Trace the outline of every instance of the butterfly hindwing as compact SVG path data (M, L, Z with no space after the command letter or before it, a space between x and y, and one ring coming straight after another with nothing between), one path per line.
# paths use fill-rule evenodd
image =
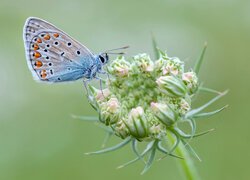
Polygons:
M36 18L28 18L25 24L24 29L24 40L26 53L26 57L28 65L35 79L40 81L51 82L55 82L72 81L81 78L88 73L87 71L93 64L95 60L94 55L84 46L59 29L47 22L43 20Z

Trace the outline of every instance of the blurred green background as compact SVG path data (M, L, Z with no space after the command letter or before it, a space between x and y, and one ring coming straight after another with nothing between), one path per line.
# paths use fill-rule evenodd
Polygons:
M33 80L26 63L22 35L22 28L27 17L34 16L42 18L54 24L90 48L93 52L97 52L125 45L130 45L127 56L131 56L141 52L148 52L153 56L150 32L154 33L159 45L163 49L167 49L170 56L177 56L187 62L187 67L191 67L194 61L199 55L204 42L208 40L208 48L204 63L201 70L200 79L206 86L222 91L226 89L230 90L229 94L214 105L210 110L229 104L229 108L216 116L199 122L198 131L215 128L214 133L192 140L192 144L202 159L202 163L194 160L202 179L249 179L250 139L249 127L250 121L248 116L250 97L250 71L250 0L244 0L183 0L179 1L169 0L140 1L130 0L123 1L113 0L100 1L94 0L52 0L35 1L29 0L1 0L0 5L0 124L0 180L37 180L100 179L160 179L183 179L174 158L167 158L162 161L156 162L148 173L143 176L139 175L143 167L141 162L120 170L114 169L119 165L135 157L128 147L109 154L93 156L87 156L83 153L99 149L106 133L95 125L71 118L71 114L82 115L96 115L86 100L81 81L65 84L58 84L50 85L37 83ZM209 99L211 95L202 94L199 100L194 105L199 105ZM119 142L119 138L113 138L108 145Z

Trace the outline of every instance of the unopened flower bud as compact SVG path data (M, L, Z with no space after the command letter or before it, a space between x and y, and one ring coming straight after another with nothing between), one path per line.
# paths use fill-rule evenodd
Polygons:
M163 75L172 75L176 76L180 73L182 73L184 68L183 69L183 64L179 59L174 57L175 58L171 58L164 63L161 68L162 74Z
M177 75L179 72L177 68L178 67L176 67L172 64L171 63L167 63L166 65L162 67L162 74L165 75L171 75L172 74L173 75Z
M169 107L169 105L161 103L151 102L151 108L156 117L164 124L168 126L170 126L176 122L178 118L176 113L173 109Z
M134 58L136 65L139 69L140 71L145 72L152 72L154 69L154 65L149 56L150 55L148 55L144 53L142 54L141 54L134 56Z
M110 100L106 102L103 102L101 105L101 109L100 116L101 121L107 125L110 124L112 124L118 121L120 116L119 111L120 106L119 103L118 99L113 97L114 98L110 98Z
M128 119L125 121L124 122L126 125L131 135L132 135L137 138L143 138L147 136L148 134L148 125L147 120L145 116L143 108L139 106L140 107L134 108L132 108L132 109L128 116Z
M99 90L97 92L95 98L97 101L101 102L108 98L110 94L110 90L106 88L107 89Z
M173 97L184 97L187 92L187 90L184 83L176 77L172 76L160 76L156 81L160 90L167 95Z
M116 113L119 107L119 103L117 98L111 98L107 103L107 111L111 113Z
M181 99L179 106L179 112L183 115L187 113L191 108L189 103L184 99Z
M144 113L144 112L143 108L139 106L140 107L134 108L132 109L129 115L130 117L134 118L138 118L138 117L143 115Z
M165 63L167 61L165 59L162 58L158 59L156 62L155 60L155 65L154 66L156 71L160 71Z
M114 130L116 135L122 138L123 139L124 139L129 136L129 132L126 126L123 121L124 120L120 120L113 126L112 127Z
M191 71L189 72L183 73L182 78L183 81L187 87L189 94L193 94L195 91L196 93L196 91L198 87L198 79L195 73L196 72Z
M130 69L130 64L123 58L125 57L120 57L113 61L111 65L110 65L108 69L109 73L118 77L127 77L129 73Z
M166 136L166 128L163 124L159 124L157 125L153 125L149 128L149 132L150 136L151 136L157 139L161 139Z

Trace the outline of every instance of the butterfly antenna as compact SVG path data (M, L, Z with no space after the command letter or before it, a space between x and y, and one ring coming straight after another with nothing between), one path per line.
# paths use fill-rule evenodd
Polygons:
M108 50L105 52L103 53L110 53L112 51L120 50L129 48L129 46L126 46L118 48Z
M125 52L121 52L117 53L113 52L106 52L102 54L110 54L121 55L125 54Z

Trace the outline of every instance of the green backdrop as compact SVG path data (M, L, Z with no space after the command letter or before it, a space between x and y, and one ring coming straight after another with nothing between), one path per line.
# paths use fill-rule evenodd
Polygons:
M71 114L82 115L97 115L88 103L83 90L83 86L81 81L65 84L57 84L51 85L36 83L33 79L27 67L22 37L22 30L26 17L34 16L46 19L65 31L97 53L101 51L126 45L130 45L127 56L132 56L137 53L146 52L153 55L150 33L154 33L159 45L163 49L167 49L169 56L177 56L186 62L188 68L192 67L194 61L200 54L204 41L208 41L208 48L204 63L201 70L200 79L206 86L222 91L226 89L230 90L228 95L214 105L214 109L229 103L229 108L218 115L198 122L198 131L215 128L214 133L192 140L192 144L202 159L202 162L194 160L200 175L204 179L249 179L250 145L249 141L250 135L249 131L250 121L249 117L250 85L250 1L245 0L183 0L179 1L169 0L140 1L130 0L123 1L115 0L98 1L94 0L74 0L70 1L62 0L46 0L40 1L22 0L1 0L0 5L0 179L7 180L33 180L104 179L144 179L179 179L183 178L177 166L178 161L172 158L167 158L154 164L150 171L141 177L140 172L144 166L141 162L120 170L114 169L119 165L135 157L129 147L109 154L93 156L85 156L85 152L99 149L105 134L102 130L93 124L70 118ZM212 97L203 93L199 100L194 105L199 105ZM110 146L120 140L115 137L109 142Z

